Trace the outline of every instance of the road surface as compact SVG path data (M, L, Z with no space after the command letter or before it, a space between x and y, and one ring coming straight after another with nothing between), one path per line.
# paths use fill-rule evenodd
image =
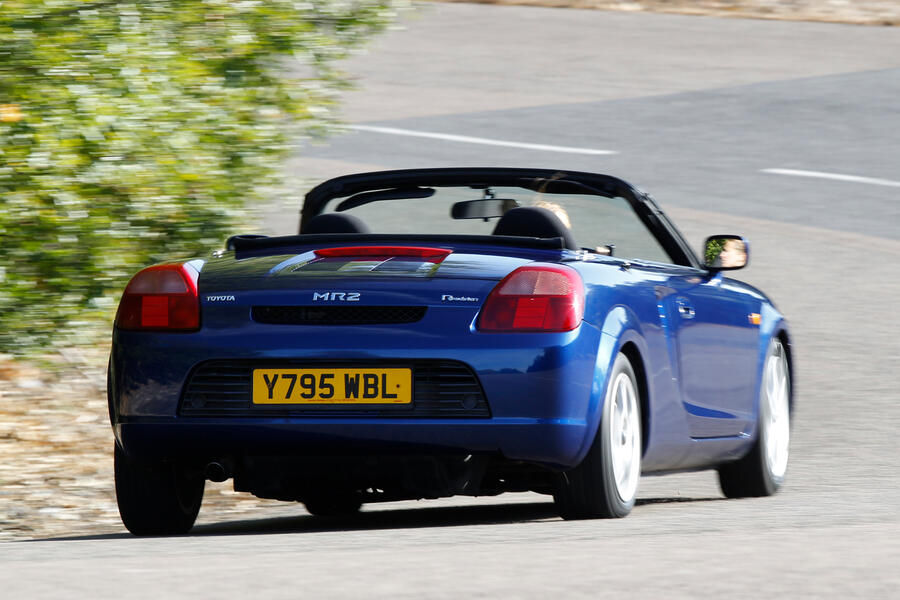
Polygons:
M784 492L770 499L724 500L711 472L642 479L637 508L623 521L562 522L546 497L531 494L372 506L356 520L321 521L288 503L244 522L226 522L203 510L193 536L142 540L121 534L0 544L0 588L5 598L316 597L356 598L608 596L627 598L896 597L900 588L900 485L896 432L900 429L900 328L896 320L900 275L900 29L590 11L452 4L426 7L345 65L361 88L348 96L344 115L352 128L326 145L306 145L287 168L297 191L331 175L374 169L463 165L536 166L597 171L617 175L651 191L696 246L709 233L742 233L752 241L751 268L736 274L768 292L791 321L796 345L798 394L791 462ZM276 234L294 231L297 206L281 203L265 212L260 228Z

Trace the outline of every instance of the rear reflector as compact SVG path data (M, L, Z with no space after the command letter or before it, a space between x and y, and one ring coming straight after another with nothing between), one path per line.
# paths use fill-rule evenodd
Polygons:
M117 328L125 330L149 330L194 331L200 328L200 312L197 285L198 271L187 263L173 263L149 267L141 271L133 277L127 286L119 305L115 323Z
M542 264L533 264L514 270L494 288L486 300L478 326L479 330L489 332L558 332L569 331L578 327L583 317L584 309L584 287L580 275L572 268L560 265Z
M424 262L440 263L451 253L452 249L406 246L355 246L351 247L340 247L315 250L315 254L320 257L327 258L345 257L350 258L363 258L371 260L379 259L402 258L418 259Z

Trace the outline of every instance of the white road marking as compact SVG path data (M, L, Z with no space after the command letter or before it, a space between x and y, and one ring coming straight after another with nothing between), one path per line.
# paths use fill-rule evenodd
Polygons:
M596 155L606 155L617 154L617 151L549 145L525 143L466 136L384 127L357 125L350 125L350 129L361 131L394 135L429 138L455 142L510 147L551 152Z
M793 176L818 178L859 183L892 187L900 187L900 181L841 174L824 172L773 168L760 170L764 173Z

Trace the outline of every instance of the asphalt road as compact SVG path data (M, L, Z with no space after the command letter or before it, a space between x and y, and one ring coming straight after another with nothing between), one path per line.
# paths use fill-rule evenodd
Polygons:
M563 523L547 498L531 494L374 506L355 520L324 522L287 503L247 521L225 522L204 511L191 537L143 540L123 534L0 544L0 590L5 598L184 597L493 597L536 598L554 595L687 598L708 597L896 597L900 591L900 473L896 441L900 422L900 326L896 321L900 268L900 29L456 4L429 7L346 64L361 88L347 98L345 117L359 128L320 146L305 147L289 167L299 189L325 177L369 169L465 165L534 166L590 170L618 175L652 192L695 245L711 233L743 233L752 241L752 266L738 275L768 292L792 323L796 343L798 400L791 464L783 493L769 499L723 500L712 472L642 479L638 506L628 519ZM297 206L281 205L266 212L264 230L287 233L295 229ZM539 150L521 144L554 145L565 149ZM479 138L462 142L431 134Z

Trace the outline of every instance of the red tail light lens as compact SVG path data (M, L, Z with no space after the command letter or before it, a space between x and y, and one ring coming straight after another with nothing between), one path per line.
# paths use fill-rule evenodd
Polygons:
M518 268L501 281L492 291L486 300L479 323L479 330L489 332L558 332L569 331L578 327L584 315L584 286L580 276L575 270L565 266L536 264Z
M119 305L115 323L117 328L127 330L149 330L194 331L200 328L200 312L197 285L198 271L186 262L153 266L145 269L134 276L127 286Z
M382 259L386 260L390 258L408 258L419 259L424 262L441 263L453 250L440 248L405 246L354 246L352 247L340 247L315 250L315 254L320 257L329 258L341 257L354 258Z

